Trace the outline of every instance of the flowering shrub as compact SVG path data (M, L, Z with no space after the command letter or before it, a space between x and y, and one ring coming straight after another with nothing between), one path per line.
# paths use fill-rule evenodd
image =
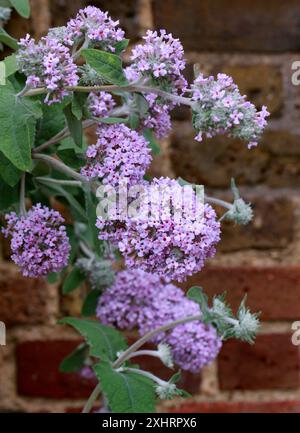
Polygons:
M252 343L259 325L257 315L250 312L243 299L235 316L222 295L209 300L201 287L192 287L186 295L175 284L203 268L206 259L214 256L221 234L221 224L224 219L241 224L250 223L253 213L250 204L244 201L232 179L233 203L205 195L201 186L190 185L182 179L150 178L147 171L152 160L151 154L160 151L154 137L163 138L171 131L171 110L180 103L191 109L198 140L221 133L248 141L248 148L256 145L265 126L268 113L264 106L260 112L240 94L232 79L224 74L206 78L200 73L189 86L183 75L185 64L183 48L179 40L164 31L148 31L142 43L132 48L130 66L123 67L122 56L129 43L119 25L105 12L90 6L81 11L63 27L50 29L48 34L36 43L29 35L17 42L6 35L5 41L18 51L4 60L5 82L0 87L0 210L3 215L3 234L11 240L12 258L26 277L46 277L51 281L61 280L63 294L69 293L84 283L88 289L82 307L83 318L64 318L60 322L74 327L86 340L60 364L63 371L79 371L85 378L95 374L99 383L85 405L84 412L90 412L97 398L103 396L102 411L123 412L154 412L157 400L187 395L177 387L178 372L166 381L132 364L130 360L143 355L157 357L167 366L197 373L217 356L223 341L231 337ZM136 330L141 338L128 347L123 330ZM85 129L96 125L97 143L86 144ZM58 202L68 208L68 224L51 205ZM149 340L157 346L157 350L146 350L141 347ZM224 213L219 219L212 205L225 207Z

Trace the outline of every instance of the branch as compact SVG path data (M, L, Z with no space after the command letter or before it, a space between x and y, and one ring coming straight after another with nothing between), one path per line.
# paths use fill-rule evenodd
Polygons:
M117 86L119 85L101 85L97 86L66 86L64 89L71 92L75 91L87 93L99 91L113 92L116 91L139 92L144 93L153 93L164 98L172 101L178 104L193 106L194 102L189 98L172 94L155 87L151 87L139 85ZM48 93L47 89L43 87L29 90L25 92L22 96L33 96Z
M51 156L43 154L38 153L34 153L33 155L33 159L38 160L45 162L53 168L61 172L70 177L72 177L77 180L81 182L86 182L86 179L81 175L66 165L61 161Z
M19 201L20 213L23 216L27 215L26 214L25 196L25 179L26 175L25 172L24 172L21 177L20 186L20 203Z

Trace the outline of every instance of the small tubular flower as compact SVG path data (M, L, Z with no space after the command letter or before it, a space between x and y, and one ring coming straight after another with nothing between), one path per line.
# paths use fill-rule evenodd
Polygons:
M5 216L7 222L7 226L1 230L6 237L11 236L12 259L20 268L23 275L29 277L35 277L44 276L52 272L60 272L68 263L68 259L70 251L70 246L62 216L57 211L51 210L48 207L37 204L29 210L26 216L19 216L13 212Z

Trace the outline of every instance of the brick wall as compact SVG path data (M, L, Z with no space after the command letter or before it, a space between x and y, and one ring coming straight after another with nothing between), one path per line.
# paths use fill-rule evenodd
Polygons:
M100 1L32 0L33 16L28 23L15 16L7 28L18 37L29 30L38 37L51 25L60 25L82 5L94 4L109 10L121 23L133 41L137 41L145 28L166 28L183 41L189 64L198 63L206 73L222 71L232 75L242 91L259 107L265 103L272 113L269 126L259 147L250 151L236 140L219 137L199 143L195 142L188 111L180 108L174 112L174 131L170 139L163 143L163 152L152 172L165 175L180 176L191 181L205 184L213 195L230 198L228 188L231 176L235 177L245 197L254 204L255 216L253 223L246 227L235 227L231 224L224 225L223 238L216 257L203 272L194 276L183 287L201 283L210 295L227 290L229 300L235 308L245 292L252 309L262 311L262 329L254 346L234 341L226 343L217 361L203 370L201 375L184 374L181 385L194 394L192 399L164 404L163 410L187 412L243 412L247 411L274 412L300 412L299 349L291 344L291 322L300 319L300 198L299 194L300 180L300 88L291 85L291 63L300 59L300 3L296 0L243 0L152 0ZM94 384L75 375L58 374L59 361L78 343L78 336L71 331L55 326L57 319L66 314L76 314L80 307L78 296L60 297L58 286L22 278L8 260L7 246L1 243L2 259L0 266L0 319L6 322L8 329L8 345L0 348L0 410L35 411L77 411ZM166 374L160 365L146 359L142 362L154 371ZM188 66L187 74L191 79L192 67Z

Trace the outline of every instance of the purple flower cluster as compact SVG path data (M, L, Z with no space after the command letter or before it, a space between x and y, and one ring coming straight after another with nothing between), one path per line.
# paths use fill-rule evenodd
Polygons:
M45 102L49 104L61 101L64 96L68 95L68 91L63 88L67 86L76 86L78 82L77 67L74 63L68 47L64 45L55 37L54 33L43 38L36 44L34 40L28 35L24 38L20 40L19 44L20 48L17 55L17 61L21 71L27 76L27 86L34 88L36 87L45 86L48 91Z
M217 79L212 76L205 78L201 73L194 82L193 89L193 99L196 103L193 107L193 123L195 128L198 133L196 139L201 142L203 133L209 138L219 134L226 134L249 142L248 147L250 148L256 146L261 135L267 123L265 119L269 114L265 106L263 106L261 111L257 111L254 105L245 99L246 97L240 94L238 88L233 82L232 78L224 74L218 74Z
M86 153L87 163L81 170L81 174L88 179L100 178L103 184L108 184L114 186L118 186L121 181L127 181L130 186L141 181L151 161L151 152L147 142L143 137L123 124L115 124L113 125L103 125L98 127L97 131L98 139L96 144L89 146Z
M178 39L174 39L171 34L167 34L165 30L161 30L159 34L155 31L148 30L146 36L143 37L145 44L139 44L133 49L131 58L132 63L125 71L128 80L133 81L143 78L149 79L153 83L157 82L160 86L163 85L165 89L175 93L184 91L186 87L186 81L182 74L182 70L184 69L186 64L183 57L184 53L182 45Z
M189 275L201 270L207 257L212 257L215 253L215 245L220 239L220 224L217 220L215 212L210 205L201 203L200 199L191 187L188 192L186 187L180 186L177 181L167 178L160 178L144 184L141 191L137 191L139 204L136 214L119 212L113 221L98 215L96 226L100 229L99 238L103 240L108 240L117 246L125 258L126 264L130 269L138 267L148 272L154 272L162 276L169 281L173 280L182 281Z
M146 273L140 269L123 271L118 274L114 283L100 298L97 310L97 317L102 323L115 326L121 329L131 330L137 328L141 335L175 320L199 314L199 306L194 302L186 298L183 291L172 284L168 284L157 275ZM170 346L174 361L183 369L196 373L205 365L211 362L217 355L221 347L221 342L214 328L199 321L179 325L168 332L162 332L151 340L156 343L164 342Z
M79 39L87 41L87 46L90 46L113 52L115 51L114 45L124 39L124 31L118 27L119 21L113 21L107 12L103 12L98 8L93 6L89 6L80 10L75 18L70 20L67 24L66 40L64 41L68 44L76 43Z
M132 64L125 69L125 75L130 82L139 81L153 85L157 85L164 90L176 94L181 94L186 90L187 84L182 72L186 64L183 57L184 53L182 45L178 39L174 39L171 34L167 34L165 30L161 30L159 34L149 30L144 38L145 43L137 45L132 51ZM146 94L145 97L149 105L149 111L145 119L143 119L143 125L147 128L152 128L158 138L163 138L168 134L171 128L170 111L175 105L169 101L166 101L154 94Z
M106 117L108 116L110 111L114 108L116 104L111 94L110 94L106 92L103 91L99 92L91 92L88 98L88 106L91 112L94 117L100 117L98 118Z
M62 216L57 211L51 210L48 207L37 204L29 210L26 216L18 216L13 212L5 216L7 223L7 227L2 229L2 231L6 237L11 236L12 259L21 269L23 275L29 277L35 277L44 276L52 272L60 272L68 263L68 259L70 251L70 246Z
M158 101L157 95L152 94L148 94L144 96L149 105L149 108L146 116L143 120L143 126L152 129L154 133L158 139L162 139L168 135L171 129L170 104L163 101L160 103L156 102Z

